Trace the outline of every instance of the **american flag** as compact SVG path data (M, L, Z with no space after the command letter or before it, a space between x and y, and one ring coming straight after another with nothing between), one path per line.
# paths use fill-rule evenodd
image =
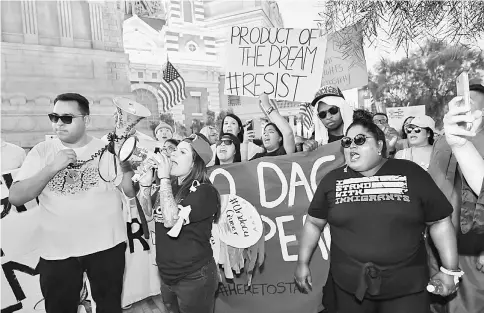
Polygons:
M310 103L301 103L300 105L299 112L302 117L302 123L304 128L306 132L310 130L313 124L313 108Z
M161 98L163 102L163 111L167 112L174 106L182 102L186 98L185 89L185 82L173 65L168 61L163 71L163 78L159 88L158 93Z

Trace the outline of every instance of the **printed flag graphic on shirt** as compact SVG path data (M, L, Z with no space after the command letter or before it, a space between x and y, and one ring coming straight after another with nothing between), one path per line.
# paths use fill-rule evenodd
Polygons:
M311 128L313 124L313 109L310 103L301 103L299 112L302 117L302 122L304 130L304 132L308 132Z
M162 100L163 104L163 111L167 112L174 106L180 103L186 98L185 89L185 82L173 65L168 61L163 71L163 78L159 88L158 93Z

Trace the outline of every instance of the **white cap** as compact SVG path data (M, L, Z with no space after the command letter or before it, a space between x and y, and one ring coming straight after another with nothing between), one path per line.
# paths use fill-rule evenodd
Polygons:
M426 115L419 115L421 116L417 116L409 123L412 125L418 126L422 128L429 128L433 130L435 133L435 121L430 117Z

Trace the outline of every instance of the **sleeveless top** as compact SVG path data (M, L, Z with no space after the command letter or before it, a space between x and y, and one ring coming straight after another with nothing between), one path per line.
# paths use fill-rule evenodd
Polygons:
M411 146L410 148L406 148L402 150L402 159L404 159L409 160L421 166L424 170L428 171L429 165L431 163L419 162L414 161L413 156L413 149Z

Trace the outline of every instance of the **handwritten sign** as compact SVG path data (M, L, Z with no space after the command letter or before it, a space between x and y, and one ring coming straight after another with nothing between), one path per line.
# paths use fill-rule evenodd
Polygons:
M386 108L386 113L388 117L388 122L390 126L398 130L402 128L404 120L410 116L414 116L425 115L425 105L418 105L420 106L398 107Z
M221 195L222 213L218 222L219 223L214 224L214 228L218 228L218 232L222 241L231 246L237 248L247 248L255 244L259 240L263 233L263 228L262 221L259 214L253 205L245 199L235 195Z
M256 97L263 93L269 94L269 98L281 100L298 101L311 101L315 91L319 88L323 70L322 66L326 49L326 37L320 37L320 31L315 29L270 28L258 27L251 28L243 26L233 26L227 48L225 84L225 95Z
M347 90L358 87L364 86L368 84L368 76L363 47L363 39L360 25L354 25L345 28L328 36L325 57L322 82L321 80L321 85L331 85L339 87L342 90Z

